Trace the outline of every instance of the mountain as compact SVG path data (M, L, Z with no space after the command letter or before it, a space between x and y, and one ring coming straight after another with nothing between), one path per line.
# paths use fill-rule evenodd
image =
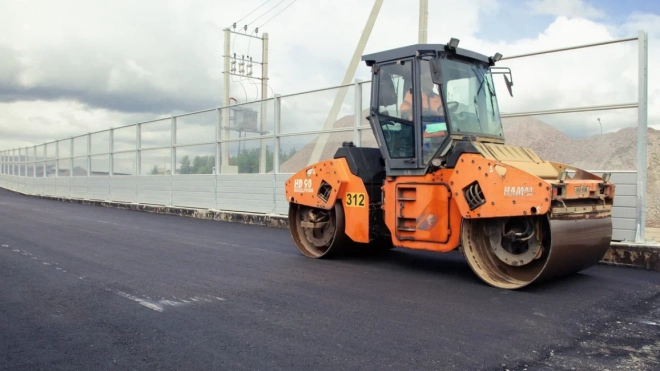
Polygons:
M507 118L502 120L506 139L508 144L528 147L534 150L541 158L564 163L587 170L637 170L637 127L622 128L618 131L586 138L574 139L567 136L541 121L530 117L522 118ZM646 199L647 211L646 226L660 227L660 131L650 128L647 131L647 187Z
M625 128L615 132L578 139L571 138L549 125L533 117L503 118L503 127L507 144L531 148L543 159L560 162L588 170L636 170L637 152L637 127ZM647 225L660 227L660 131L649 128L647 138ZM280 171L284 173L294 173L308 165L316 143L320 140L324 142L320 160L330 159L343 142L353 140L353 132L333 133L316 137L300 149L287 161L280 166ZM336 122L333 128L351 128L355 117L351 115L343 117ZM365 130L363 134L362 145L366 147L377 147L371 130ZM367 111L363 111L362 125L369 125L365 118Z

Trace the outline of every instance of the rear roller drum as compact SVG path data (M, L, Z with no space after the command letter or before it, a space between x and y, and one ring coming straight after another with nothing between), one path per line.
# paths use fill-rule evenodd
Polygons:
M350 241L344 232L345 223L342 205L337 203L333 209L327 210L291 203L289 210L289 227L292 238L298 249L306 256L312 258L324 258L335 256L345 250Z
M462 251L471 268L483 281L498 288L515 289L529 285L530 283L574 273L596 264L603 256L608 248L611 237L611 219L555 220L550 221L546 216L530 216L524 217L477 219L464 219L462 231Z

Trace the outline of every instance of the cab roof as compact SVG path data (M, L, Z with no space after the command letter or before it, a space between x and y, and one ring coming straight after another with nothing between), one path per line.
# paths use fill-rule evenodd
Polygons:
M437 52L450 53L469 58L472 58L482 62L491 64L493 63L492 58L475 52L461 48L451 49L445 44L414 44L411 45L379 52L363 55L362 60L366 62L367 66L371 66L376 63L397 60L416 56L419 53Z

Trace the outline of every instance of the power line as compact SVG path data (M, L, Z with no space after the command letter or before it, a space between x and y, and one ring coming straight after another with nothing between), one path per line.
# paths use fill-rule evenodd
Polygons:
M281 13L287 9L289 7L298 0L295 0L292 2L279 12L269 19L264 23L260 26L257 28L261 28L270 21L276 17Z
M256 90L255 99L254 99L255 101L258 100L259 92L259 84L258 84L250 79L248 79L248 81L252 86L253 84ZM261 97L264 98L265 100L265 97Z
M246 18L252 14L257 10L262 7L271 0L266 0L265 2L260 5L260 6L256 8L251 12L234 23L237 23L241 21Z
M252 24L265 15L278 6L286 0L282 0L273 7L268 10L264 13L255 19L248 23L248 25Z

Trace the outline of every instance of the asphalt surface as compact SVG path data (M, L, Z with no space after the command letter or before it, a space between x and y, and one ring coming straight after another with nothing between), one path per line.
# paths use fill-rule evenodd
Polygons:
M0 190L0 370L103 370L107 369L214 370L567 370L660 369L660 273L599 265L565 279L516 291L497 290L480 282L459 253L437 254L396 249L379 255L357 255L335 260L313 260L302 256L292 243L287 230L210 221L38 199Z

